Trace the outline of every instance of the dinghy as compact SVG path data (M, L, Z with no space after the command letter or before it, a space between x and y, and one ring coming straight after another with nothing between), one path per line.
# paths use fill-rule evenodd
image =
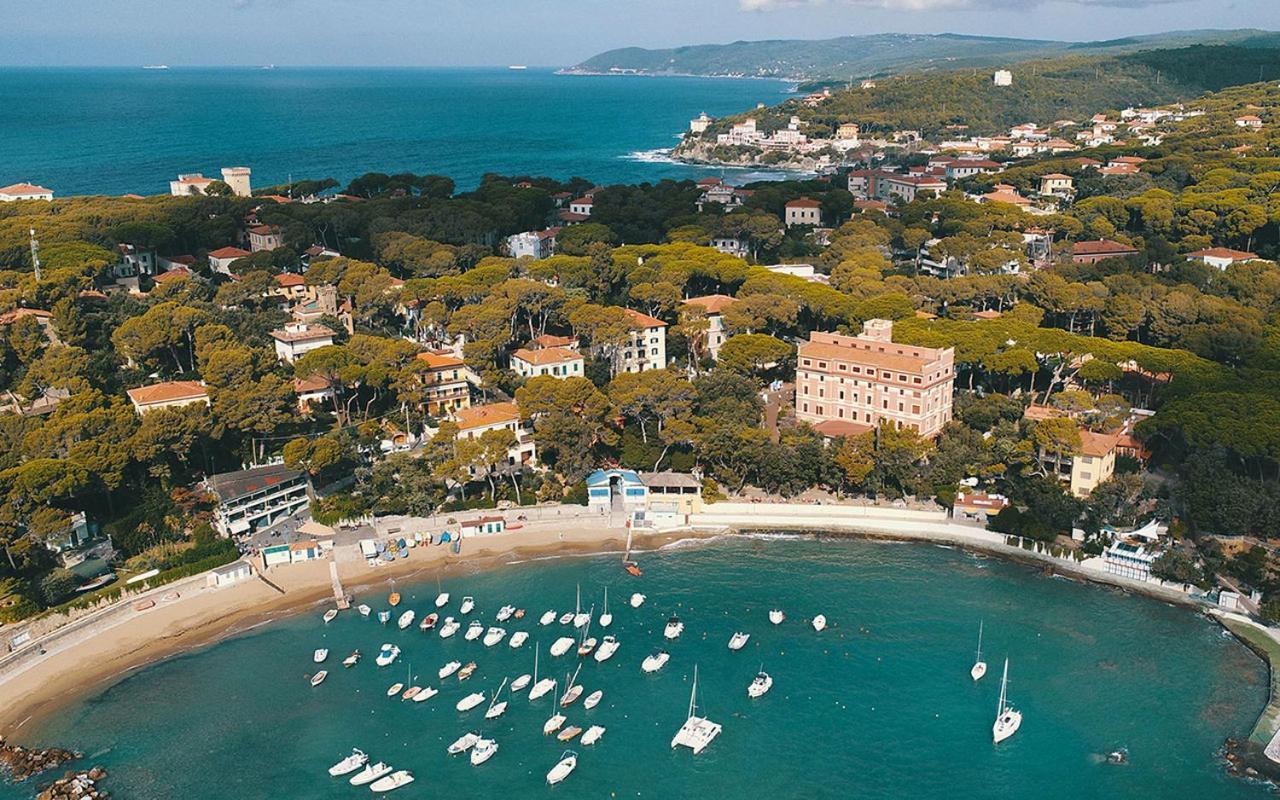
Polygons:
M353 749L351 754L329 768L328 773L331 777L338 777L349 774L364 766L368 761L368 756L358 749Z
M311 677L310 684L313 688L319 685L327 678L327 670L321 670Z

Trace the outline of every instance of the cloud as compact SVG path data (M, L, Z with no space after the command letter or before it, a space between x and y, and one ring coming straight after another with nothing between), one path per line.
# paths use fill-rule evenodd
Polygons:
M858 7L900 11L922 12L952 10L1001 9L1019 9L1051 3L1084 7L1139 8L1185 2L1189 0L739 0L739 7L745 11L769 11L781 9L823 5L830 2Z

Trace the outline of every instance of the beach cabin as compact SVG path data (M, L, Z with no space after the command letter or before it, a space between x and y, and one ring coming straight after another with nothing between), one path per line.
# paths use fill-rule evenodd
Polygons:
M221 588L252 577L253 573L252 567L247 561L237 561L230 564L215 568L208 573L206 585L210 588Z
M694 475L668 471L642 473L641 479L647 490L646 519L656 525L679 525L688 523L688 515L702 512L702 482Z
M647 487L635 471L621 469L596 470L587 478L588 498L588 507L616 511L628 511L645 508L648 495Z
M316 541L305 541L271 546L262 549L263 567L268 568L278 565L284 565L303 562L320 558L325 554L320 543Z
M462 536L469 536L506 533L505 518L499 516L487 516L472 520L462 521L460 527Z

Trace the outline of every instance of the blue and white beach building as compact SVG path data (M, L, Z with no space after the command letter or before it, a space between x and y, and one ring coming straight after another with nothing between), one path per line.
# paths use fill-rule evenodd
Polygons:
M624 512L643 511L646 507L648 496L648 489L638 473L632 470L618 469L596 470L587 477L588 507L614 512Z

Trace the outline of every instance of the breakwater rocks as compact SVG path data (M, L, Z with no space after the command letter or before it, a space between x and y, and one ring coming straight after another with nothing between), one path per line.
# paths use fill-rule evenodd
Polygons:
M81 758L82 754L56 748L29 748L9 743L0 736L0 771L14 781L21 781L50 769L53 769L69 761Z
M87 771L68 771L65 775L41 791L37 796L37 800L85 800L93 798L99 798L103 800L110 797L109 792L97 788L96 783L106 777L106 771L96 767Z

